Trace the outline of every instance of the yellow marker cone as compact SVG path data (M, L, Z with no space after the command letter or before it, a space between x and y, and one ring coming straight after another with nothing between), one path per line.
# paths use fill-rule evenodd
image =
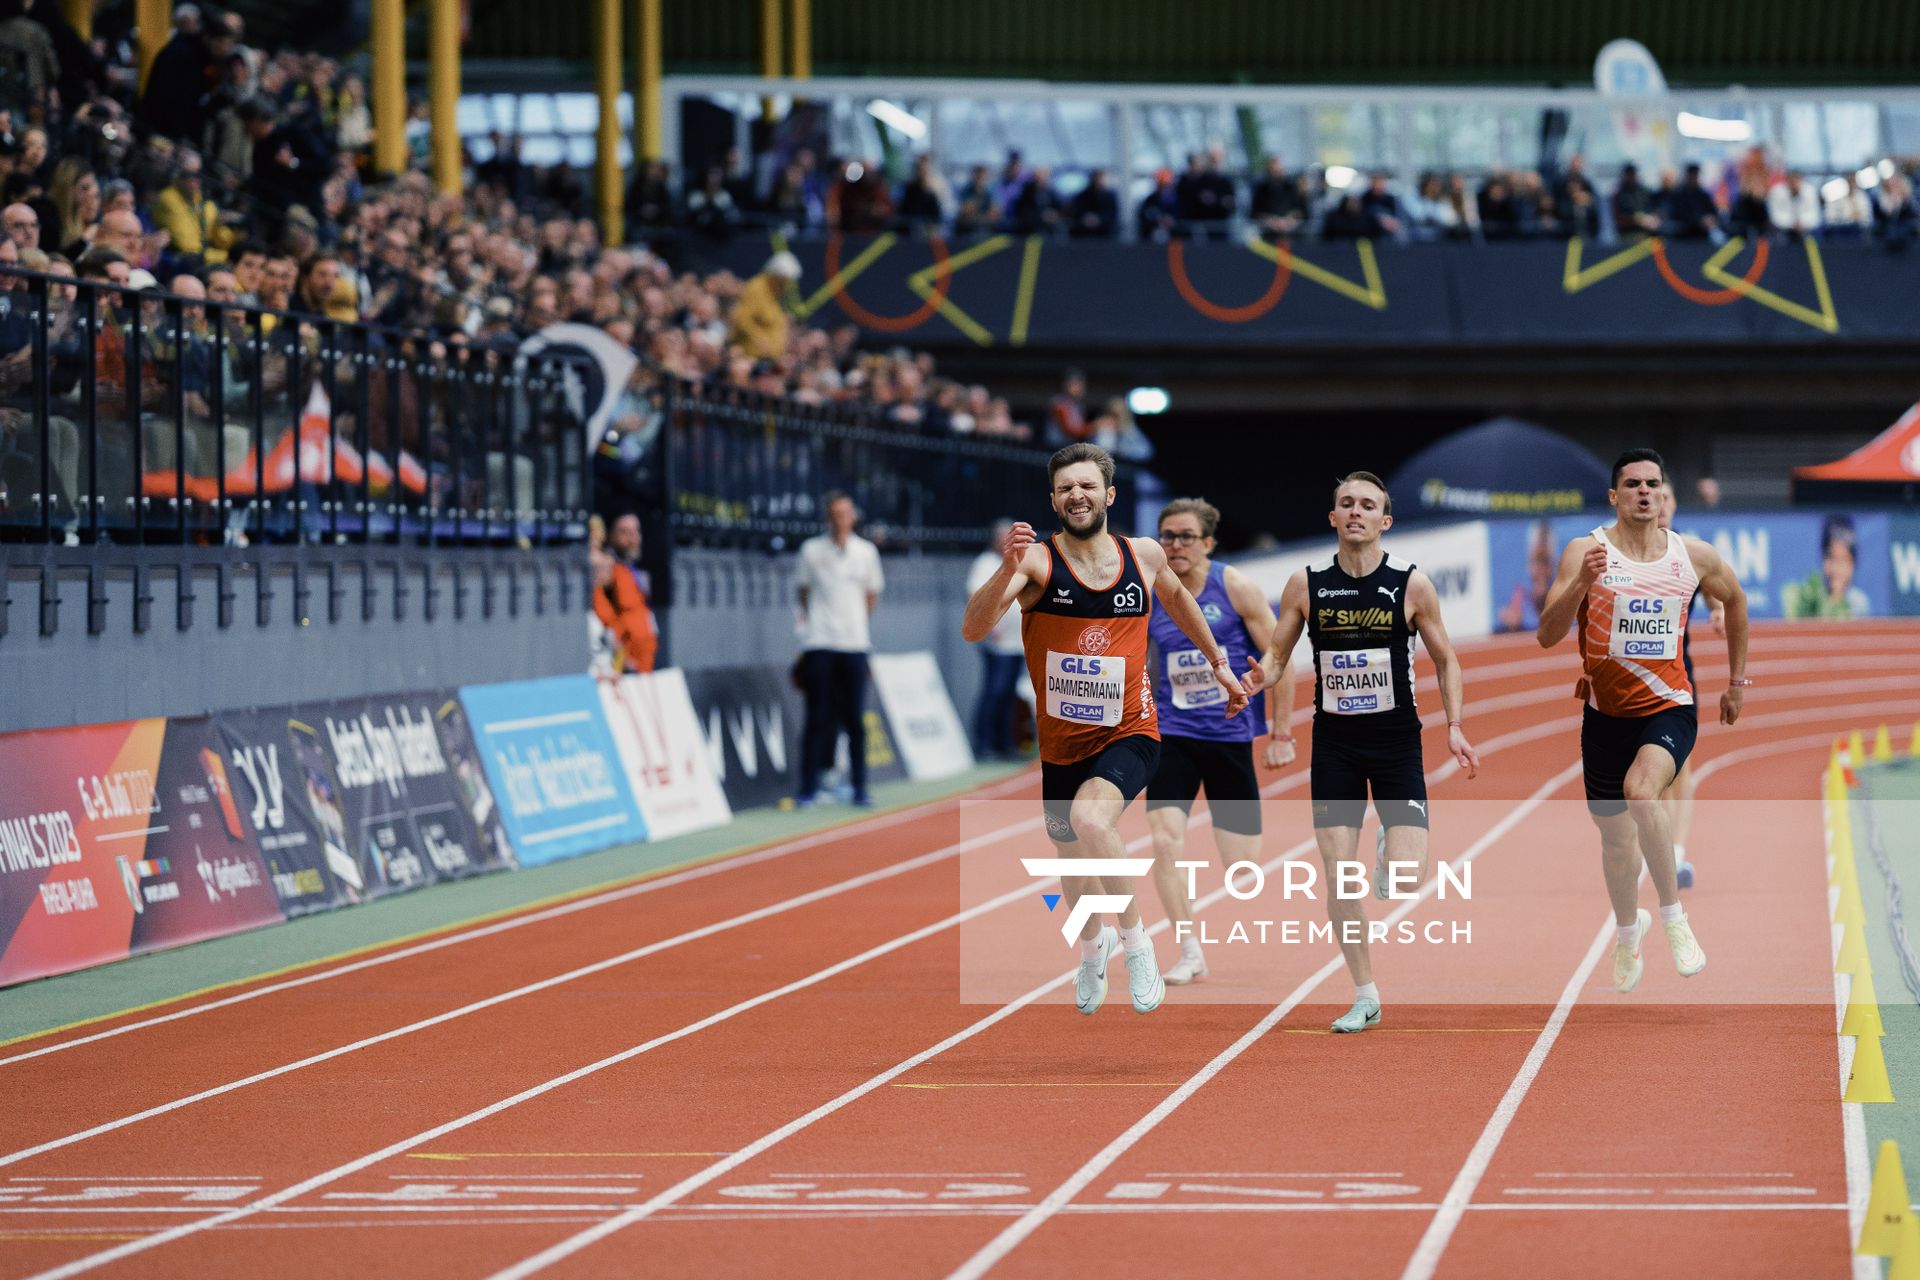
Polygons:
M1850 995L1840 1034L1855 1036L1883 1036L1885 1032L1870 973L1859 973L1852 976Z
M1920 721L1916 721L1912 731L1908 753L1910 758L1920 758Z
M1834 914L1834 922L1863 928L1866 920L1857 878L1850 859L1838 883L1839 895Z
M1872 758L1878 762L1890 761L1893 755L1889 727L1883 723L1878 727L1874 742Z
M1894 1100L1879 1036L1860 1036L1843 1100L1852 1103L1890 1103Z
M1847 745L1847 763L1857 768L1867 760L1862 734L1857 729L1850 732Z
M1843 748L1843 739L1840 735L1836 737L1830 751L1829 770L1837 770L1840 764L1841 755Z
M1913 1215L1909 1213L1899 1230L1891 1264L1886 1272L1887 1280L1920 1280L1920 1223L1916 1223Z
M1833 863L1829 870L1829 884L1842 887L1848 880L1856 878L1856 866L1850 830L1843 822L1836 826L1829 840L1829 852Z
M1847 924L1842 926L1843 930L1842 940L1835 966L1835 972L1858 975L1871 972L1868 953L1858 925Z
M1856 1252L1864 1255L1891 1258L1898 1252L1903 1229L1915 1224L1896 1142L1890 1139L1881 1142L1874 1170L1871 1193Z

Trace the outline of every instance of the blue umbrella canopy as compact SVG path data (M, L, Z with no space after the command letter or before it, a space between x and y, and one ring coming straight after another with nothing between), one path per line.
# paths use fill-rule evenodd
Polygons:
M1397 514L1464 517L1527 516L1568 513L1605 505L1610 482L1610 471L1596 456L1569 438L1534 423L1502 416L1449 435L1415 454L1389 480Z

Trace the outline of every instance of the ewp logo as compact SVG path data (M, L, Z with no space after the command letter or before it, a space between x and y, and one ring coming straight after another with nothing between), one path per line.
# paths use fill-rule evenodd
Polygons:
M1024 858L1021 862L1030 875L1043 878L1140 877L1150 873L1154 859L1047 858ZM1133 901L1133 894L1086 893L1073 903L1060 931L1069 947L1077 943L1087 921L1094 913L1123 913ZM1048 907L1052 911L1055 902L1049 900Z

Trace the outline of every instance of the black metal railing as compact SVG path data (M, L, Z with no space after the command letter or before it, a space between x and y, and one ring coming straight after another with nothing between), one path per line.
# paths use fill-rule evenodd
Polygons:
M587 432L580 357L559 351L524 357L510 349L254 307L0 268L0 539L77 543L372 542L557 544L584 540L588 505Z
M1053 523L1047 507L1046 450L965 435L927 432L890 423L878 414L843 406L816 406L735 388L663 378L651 402L661 419L662 484L675 540L683 544L745 545L803 538L822 531L826 493L846 491L862 509L865 531L883 547L953 548L979 546L997 518L1026 519L1045 529ZM1116 530L1132 527L1124 507L1109 516ZM1129 485L1121 484L1121 501L1128 501Z

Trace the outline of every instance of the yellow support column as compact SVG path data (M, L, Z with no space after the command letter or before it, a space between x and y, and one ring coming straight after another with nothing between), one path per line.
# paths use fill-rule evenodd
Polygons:
M790 44L790 74L795 79L810 79L812 74L811 35L811 0L792 0Z
M171 6L167 0L135 0L135 22L137 38L137 54L140 88L144 92L149 71L156 56L171 36Z
M625 241L622 170L619 158L620 132L618 118L618 103L621 91L621 0L597 0L596 89L598 108L595 179L598 211L604 245L616 245Z
M782 14L782 0L761 0L761 41L760 74L767 79L778 78L781 74ZM773 122L774 117L773 98L763 95L762 102L763 121Z
M373 72L370 93L374 130L374 166L377 173L390 174L403 170L407 164L405 125L407 112L405 72L405 0L373 0L372 29Z
M83 40L91 41L93 32L93 0L62 0L62 11L67 22Z
M634 0L635 36L633 78L635 146L635 164L662 156L662 41L661 0Z
M435 187L445 195L459 195L462 190L462 156L456 116L460 87L460 0L430 0L429 67L432 171Z

